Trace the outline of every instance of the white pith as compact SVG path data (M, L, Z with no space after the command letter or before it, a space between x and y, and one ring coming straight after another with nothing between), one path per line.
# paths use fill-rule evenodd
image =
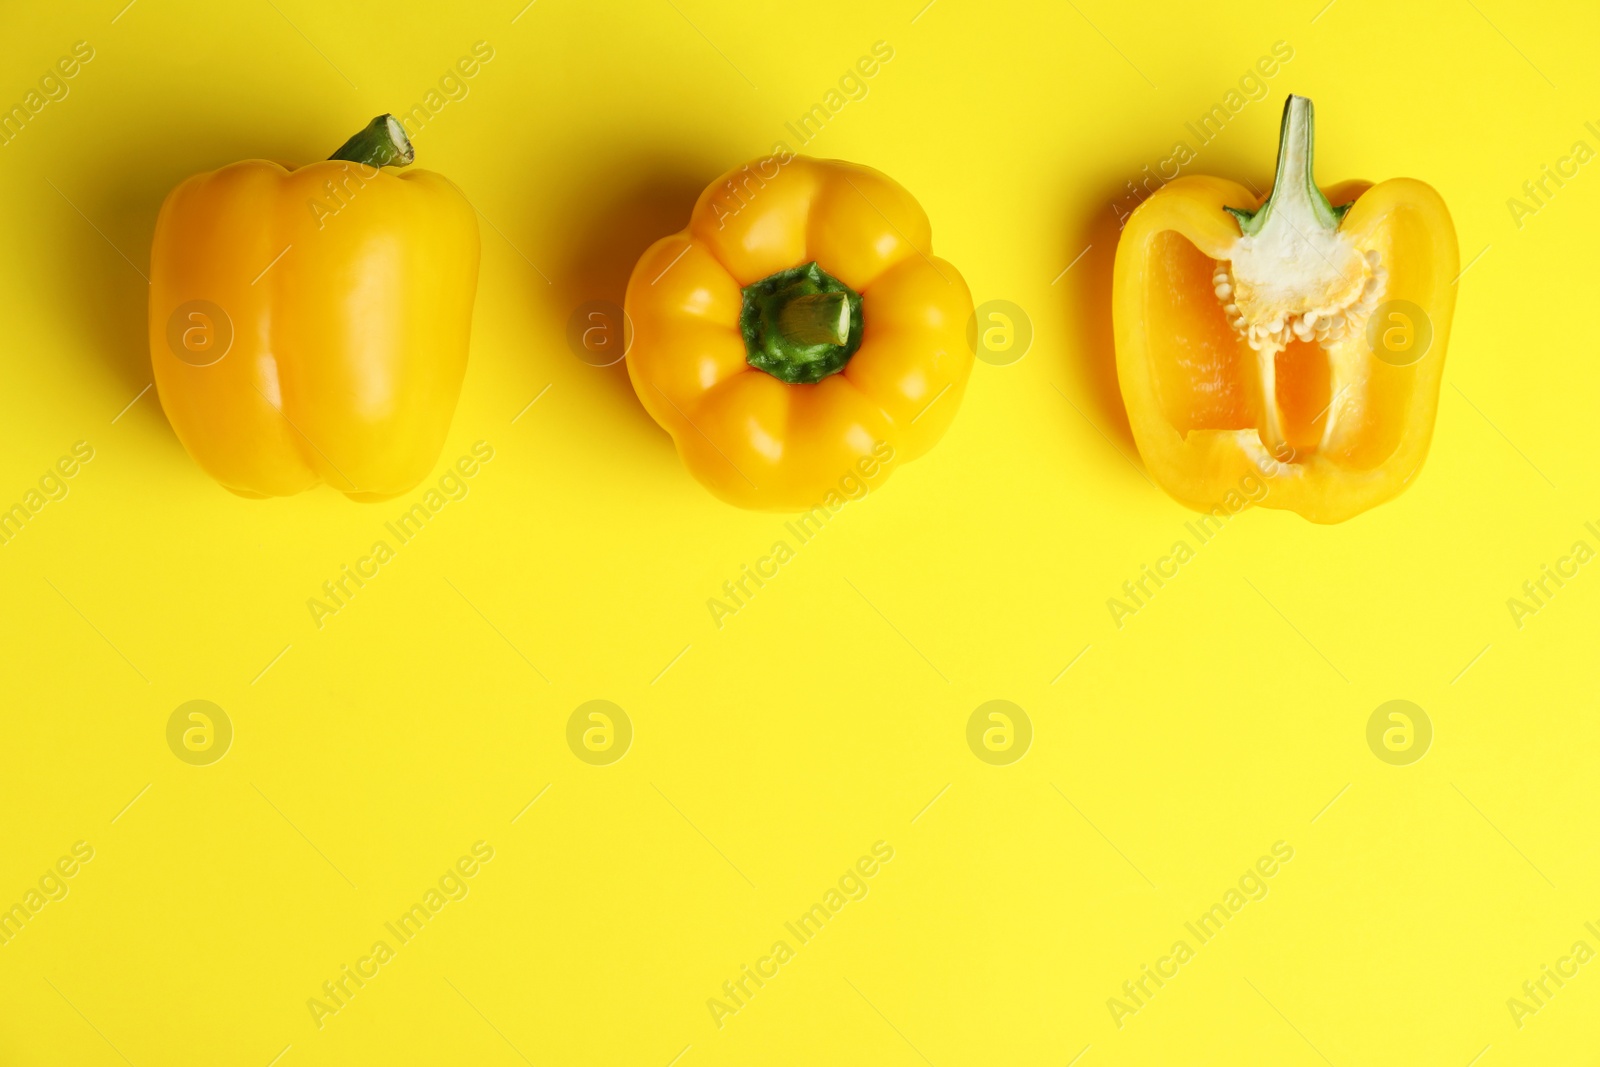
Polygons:
M1329 352L1330 396L1322 442L1331 441L1341 405L1356 382L1343 372L1351 361L1335 358L1332 350L1346 341L1362 337L1368 319L1383 297L1388 276L1376 249L1361 253L1335 232L1326 250L1312 250L1310 241L1302 241L1301 255L1263 254L1262 238L1270 237L1275 219L1255 238L1240 238L1229 260L1219 262L1212 279L1215 294L1233 330L1255 352L1265 416L1262 441L1279 460L1295 455L1285 439L1276 391L1276 358L1292 341L1313 342Z

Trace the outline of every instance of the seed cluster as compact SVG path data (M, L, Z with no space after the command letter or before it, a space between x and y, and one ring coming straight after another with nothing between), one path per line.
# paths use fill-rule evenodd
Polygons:
M1226 262L1220 262L1213 276L1214 292L1234 330L1244 337L1253 351L1281 350L1294 340L1333 344L1359 332L1381 299L1386 285L1387 275L1378 252L1370 249L1365 252L1366 277L1359 296L1344 306L1329 305L1286 315L1280 312L1268 322L1250 322L1238 306L1234 279Z

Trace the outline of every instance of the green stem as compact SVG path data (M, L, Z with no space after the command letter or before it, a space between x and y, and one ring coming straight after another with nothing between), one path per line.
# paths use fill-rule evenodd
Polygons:
M863 325L860 295L813 263L778 272L743 289L740 325L749 364L790 384L811 384L843 369L861 344Z
M1326 230L1336 230L1351 205L1332 206L1315 182L1313 170L1314 156L1314 107L1308 98L1290 95L1286 101L1280 128L1280 144L1274 185L1271 193L1259 209L1250 211L1227 207L1223 208L1237 218L1243 235L1254 236L1260 232L1278 208L1301 217L1310 216Z
M820 292L796 296L784 303L778 313L777 324L778 330L793 343L805 345L822 344L842 346L847 343L851 324L849 298L844 292Z
M365 127L344 143L329 159L357 162L376 168L387 166L403 167L412 163L415 157L414 150L398 120L391 113L376 117Z

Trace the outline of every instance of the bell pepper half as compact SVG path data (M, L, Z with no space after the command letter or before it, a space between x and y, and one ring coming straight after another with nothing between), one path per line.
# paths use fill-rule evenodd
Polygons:
M387 115L375 119L328 160L296 168L253 159L190 177L169 193L159 214L152 250L149 341L159 399L182 444L201 467L227 488L248 498L296 494L323 481L355 500L384 500L414 487L429 473L443 445L463 382L479 261L476 213L452 182L430 171L392 172L412 161L414 152L397 120Z
M1118 377L1136 445L1152 476L1174 498L1201 511L1213 510L1252 473L1266 483L1262 506L1288 509L1321 524L1340 522L1399 494L1417 475L1430 444L1455 296L1459 252L1450 216L1439 194L1422 182L1405 178L1317 187L1313 175L1313 110L1310 100L1292 95L1285 104L1275 185L1264 202L1234 182L1206 176L1179 177L1156 191L1130 217L1118 243L1113 280L1113 311Z
M876 487L893 467L930 449L954 419L974 359L965 334L974 309L967 286L952 264L932 256L928 216L903 188L877 171L840 161L815 160L783 151L728 172L701 193L686 231L658 240L638 261L627 288L626 311L634 332L626 367L644 409L673 437L682 461L695 478L721 499L746 508L793 511L813 508L850 477Z

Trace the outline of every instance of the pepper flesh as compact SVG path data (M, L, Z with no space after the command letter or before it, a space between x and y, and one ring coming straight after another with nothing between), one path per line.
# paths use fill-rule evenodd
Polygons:
M476 213L451 182L423 169L398 174L344 158L294 168L254 159L188 178L170 193L161 209L152 250L149 337L154 376L162 405L181 442L203 469L236 494L254 498L295 494L323 481L355 500L377 501L403 493L427 477L443 446L464 376L479 258ZM228 337L232 340L219 360L201 365L172 339Z
M642 255L629 282L625 307L634 332L626 366L643 407L672 436L685 467L716 496L739 507L798 511L818 505L848 477L875 487L897 465L927 452L953 421L973 362L965 331L974 309L967 286L952 264L931 255L931 225L917 202L893 180L866 167L781 153L737 168L711 184L698 199L687 230L660 240ZM815 380L785 381L755 366L740 327L748 290L777 274L812 264L860 297L860 343L840 369ZM831 320L852 305L835 301L820 313ZM845 317L836 326L856 338Z
M1281 152L1278 178L1266 202L1234 183L1214 177L1181 177L1162 187L1132 214L1119 242L1112 290L1118 375L1135 441L1151 475L1172 497L1197 510L1212 511L1253 474L1267 486L1260 506L1293 510L1312 522L1340 522L1399 494L1418 474L1430 443L1454 302L1459 256L1449 212L1435 190L1415 179L1342 183L1319 191L1311 177L1309 101L1291 96L1285 112L1284 146L1303 135L1304 158ZM1382 335L1393 325L1431 333L1431 344L1415 361L1381 357L1371 338ZM1279 207L1277 223L1263 216L1297 196L1300 210Z

